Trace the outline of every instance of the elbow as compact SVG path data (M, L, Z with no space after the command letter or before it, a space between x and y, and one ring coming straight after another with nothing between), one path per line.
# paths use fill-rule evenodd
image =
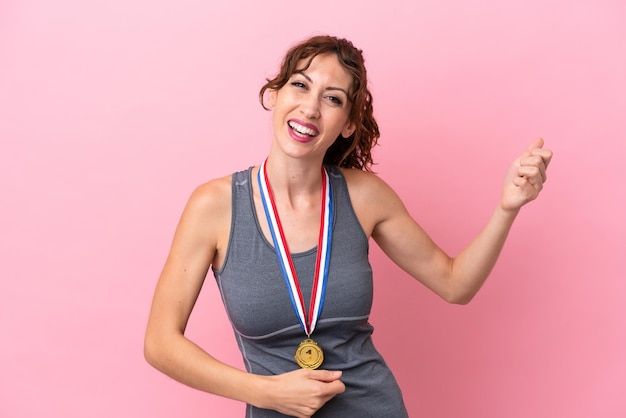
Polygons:
M156 348L155 348L153 343L146 337L143 348L144 359L151 365L154 366L155 361L158 356L156 353Z
M148 364L158 369L159 369L160 359L162 358L161 351L161 344L159 344L156 338L147 333L144 342L143 351L144 357Z
M460 305L466 305L470 303L473 298L471 297L467 297L469 298L459 298L446 301L451 304Z
M448 280L445 286L441 288L440 296L448 303L458 305L466 305L470 303L478 292L480 288L475 286L467 285L457 280Z
M470 303L473 299L476 293L474 292L449 292L443 296L442 294L444 300L448 303L458 305L466 305Z

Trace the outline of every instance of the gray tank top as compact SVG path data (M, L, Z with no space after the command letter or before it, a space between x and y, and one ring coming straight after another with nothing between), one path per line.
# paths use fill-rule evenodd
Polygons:
M371 336L374 328L368 322L373 296L372 271L368 259L368 240L353 210L344 177L337 166L327 166L333 194L334 223L329 275L323 309L312 337L323 349L325 357L322 369L343 371L342 380L346 386L346 392L335 397L316 413L316 417L366 418L399 418L408 417L399 387L390 370L374 346ZM251 183L255 182L249 169L232 175L232 222L228 249L222 269L213 271L247 369L251 374L274 375L298 369L293 356L300 342L306 338L292 305L273 246L263 235L254 207ZM317 247L292 255L307 308L312 289ZM245 417L252 418L285 417L277 412L253 407L248 404Z

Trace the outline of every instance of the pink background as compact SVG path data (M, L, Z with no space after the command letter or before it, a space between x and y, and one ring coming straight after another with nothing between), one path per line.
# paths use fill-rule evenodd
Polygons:
M626 417L626 364L625 285L623 267L626 205L622 175L626 153L626 5L623 1L513 0L371 2L322 0L313 3L236 1L225 2L141 0L54 1L3 0L0 11L0 417L241 417L244 405L188 389L150 368L142 357L142 339L153 288L165 258L176 222L191 190L203 181L261 162L270 144L270 116L257 104L257 90L292 43L312 34L329 33L347 37L365 51L382 139L376 153L378 173L397 189L416 218L446 250L455 253L479 230L498 200L501 180L510 162L538 135L556 152L544 195L521 213L494 273L476 299L465 308L445 304L386 260L374 244L371 251L375 274L374 338L401 384L411 416L469 418ZM209 276L189 326L189 334L216 357L241 367L242 363L213 280Z

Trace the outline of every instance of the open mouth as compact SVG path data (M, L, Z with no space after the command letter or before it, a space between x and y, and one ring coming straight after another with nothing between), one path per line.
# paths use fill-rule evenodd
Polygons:
M316 129L311 127L305 126L293 121L288 121L288 125L293 131L295 133L303 137L314 137L318 135L319 133Z

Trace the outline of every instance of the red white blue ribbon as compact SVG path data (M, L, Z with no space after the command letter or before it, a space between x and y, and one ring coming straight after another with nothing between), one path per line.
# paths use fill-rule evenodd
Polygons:
M332 205L332 192L329 177L324 167L322 165L322 196L320 225L314 279L309 310L307 315L304 300L293 261L284 234L268 177L265 160L261 165L258 174L258 181L263 205L277 256L294 310L307 336L311 335L315 328L323 307L329 267L332 237L333 214Z

